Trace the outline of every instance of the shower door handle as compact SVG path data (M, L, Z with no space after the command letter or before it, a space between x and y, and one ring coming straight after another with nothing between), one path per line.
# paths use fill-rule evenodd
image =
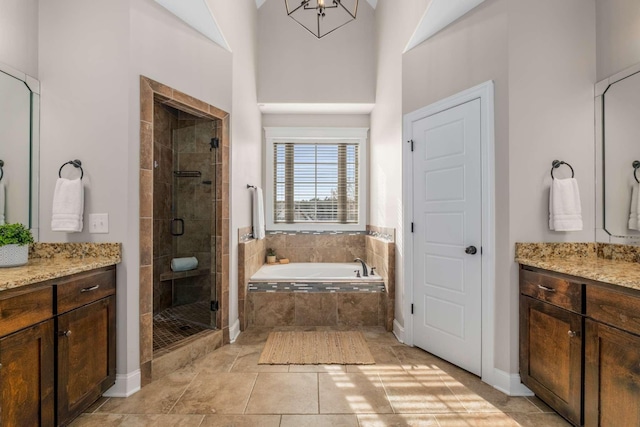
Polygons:
M184 234L184 220L181 218L172 218L171 221L170 225L170 229L172 236L180 236Z

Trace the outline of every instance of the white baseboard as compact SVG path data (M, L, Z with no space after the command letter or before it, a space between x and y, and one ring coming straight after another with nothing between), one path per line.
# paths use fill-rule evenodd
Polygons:
M117 374L115 384L103 394L106 397L129 397L141 389L141 375L140 368L128 374Z
M393 334L395 335L399 342L404 343L405 341L405 330L404 328L398 321L394 319L393 326Z
M240 326L239 319L236 319L230 327L229 329L230 341L232 343L234 343L240 333Z
M501 370L494 368L493 383L494 381L493 387L510 396L532 396L535 394L521 383L520 374L510 374Z

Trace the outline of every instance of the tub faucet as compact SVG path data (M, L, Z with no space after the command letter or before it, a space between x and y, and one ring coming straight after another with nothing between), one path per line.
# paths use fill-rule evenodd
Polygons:
M357 258L353 261L356 262L360 262L362 265L363 272L362 275L364 277L368 277L369 275L368 270L366 264L362 259L358 258Z

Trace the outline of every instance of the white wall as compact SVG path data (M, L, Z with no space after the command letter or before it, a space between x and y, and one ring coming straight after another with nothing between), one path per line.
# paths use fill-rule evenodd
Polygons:
M38 0L0 0L0 62L7 64L16 69L36 78L38 77Z
M356 20L319 40L286 15L285 3L280 0L267 0L258 11L259 66L258 75L258 100L262 102L349 103L366 103L374 101L375 79L374 50L375 24L374 11L366 1L360 1ZM246 25L242 22L241 26L246 30Z
M64 0L56 2L40 2L40 75L42 83L41 204L42 241L62 241L123 242L123 262L118 266L117 359L118 374L130 374L139 368L139 187L139 75L145 75L231 113L234 150L232 162L239 174L246 159L253 162L251 169L259 177L260 151L253 152L260 144L260 116L257 109L255 79L255 35L229 30L228 40L239 52L233 55L207 39L151 0L116 0L108 2L88 2L76 0ZM49 231L53 187L60 163L76 157L83 161L86 188L85 221L89 213L104 212L109 214L110 234L88 234L87 230L77 234L62 234ZM211 0L211 6L219 21L232 23L256 20L255 3L251 0L241 0L229 5L221 0ZM248 200L233 200L232 207L242 225L248 225ZM237 303L231 300L233 317L237 318ZM231 261L231 276L238 275Z
M601 80L640 62L640 3L636 0L596 0L597 28L597 81Z
M232 94L231 123L231 176L230 237L229 272L229 319L231 340L239 333L238 294L238 229L251 225L251 192L246 189L247 184L257 185L261 182L262 168L261 116L257 103L257 12L254 0L233 1L223 0L211 0L211 7L233 52L232 61ZM218 297L227 299L226 295Z
M514 246L517 241L594 241L594 218L593 85L595 81L595 13L594 0L511 2L504 0L488 0L431 39L403 56L403 113L407 113L487 80L495 81L495 104L496 225L496 294L495 365L499 369L512 374L518 372L518 324L517 267L513 260ZM576 233L554 233L547 230L549 172L552 160L557 157L570 162L574 167L581 187L584 231Z

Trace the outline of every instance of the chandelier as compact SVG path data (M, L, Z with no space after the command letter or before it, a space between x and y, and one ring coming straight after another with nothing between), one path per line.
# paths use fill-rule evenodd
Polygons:
M356 19L358 0L285 0L285 4L287 9L287 14L308 31L318 38L321 38L352 21Z

